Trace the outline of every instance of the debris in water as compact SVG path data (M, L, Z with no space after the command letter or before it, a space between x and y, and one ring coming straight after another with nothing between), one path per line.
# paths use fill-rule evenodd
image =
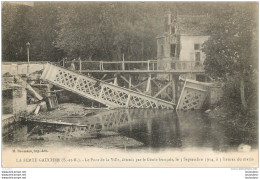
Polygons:
M243 143L238 146L238 151L241 152L250 152L251 150L251 146L246 144L243 144Z

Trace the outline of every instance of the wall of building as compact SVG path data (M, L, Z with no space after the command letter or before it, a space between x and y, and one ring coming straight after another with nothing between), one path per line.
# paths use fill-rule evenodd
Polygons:
M164 55L163 48L162 50L161 46L164 45L165 38L158 38L157 41L157 58L161 58L162 56L163 53Z
M170 70L171 68L171 63L169 61L173 60L172 59L170 56L170 43L171 39L170 36L165 36L167 37L158 38L157 41L157 54L158 64L157 69L160 70ZM168 75L162 74L161 74L157 76L163 78L168 78ZM163 45L163 50L162 48Z
M170 37L161 37L163 38L158 38L157 41L157 57L158 59L162 58L166 58L170 57ZM163 49L162 47L163 45Z
M25 89L26 88L21 87L17 87L19 88L16 88L5 90L2 91L2 98L3 104L2 111L3 109L3 114L17 114L21 112L26 110L27 104L27 93Z
M19 88L13 91L13 113L16 114L20 113L21 112L26 110L27 106L27 91L23 88Z
M14 75L27 74L27 70L28 66L27 64L18 64L12 63L14 64L2 64L2 75L8 72L12 75ZM29 71L29 73L34 73L32 72L43 70L46 64L30 64Z
M179 60L182 61L195 61L195 55L194 44L201 44L201 45L210 37L208 36L193 36L189 35L185 36L186 35L181 35L180 38L180 48L181 48L180 52L180 56ZM203 63L205 59L205 55L202 51L201 53L201 62Z
M2 93L2 114L13 114L13 90L11 89L6 89L8 90L3 90Z

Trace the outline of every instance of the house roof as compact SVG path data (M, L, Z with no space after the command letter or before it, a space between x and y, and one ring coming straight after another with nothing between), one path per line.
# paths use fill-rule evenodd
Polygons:
M168 32L164 32L159 34L155 37L157 38L161 38L167 36L165 35L169 35L169 33Z
M197 16L185 15L178 15L177 17L177 21L172 23L172 25L176 24L177 26L178 32L179 34L196 35L208 35L207 28L207 24L208 24L210 19L209 16L201 15Z

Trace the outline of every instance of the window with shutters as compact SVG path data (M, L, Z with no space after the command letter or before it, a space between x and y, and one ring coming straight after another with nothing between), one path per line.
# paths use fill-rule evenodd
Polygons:
M176 44L171 44L171 57L175 57L176 55Z
M200 50L200 44L194 44L194 50Z
M174 34L175 34L175 27L173 25L171 28L171 33Z

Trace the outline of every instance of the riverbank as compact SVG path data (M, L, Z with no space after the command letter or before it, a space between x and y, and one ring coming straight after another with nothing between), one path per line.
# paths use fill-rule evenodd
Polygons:
M253 145L257 145L258 143L258 111L254 111L252 110L246 113L241 111L235 111L230 108L227 108L223 106L217 106L212 110L208 113L209 117L213 120L215 120L224 128L225 128L227 133L229 133L230 138L239 138L240 140L239 142L242 144Z

